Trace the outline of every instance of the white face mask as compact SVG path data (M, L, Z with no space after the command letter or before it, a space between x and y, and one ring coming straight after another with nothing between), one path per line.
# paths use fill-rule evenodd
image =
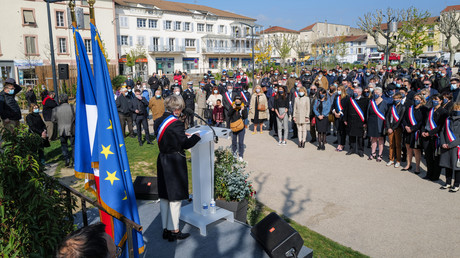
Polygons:
M228 89L228 92L231 93L232 91L232 89Z
M180 92L178 91L174 93L177 95L180 95Z
M260 91L260 89L256 89L256 92L259 93Z

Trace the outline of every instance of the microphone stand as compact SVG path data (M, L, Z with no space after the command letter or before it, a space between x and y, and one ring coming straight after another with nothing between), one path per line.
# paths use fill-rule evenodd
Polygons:
M211 125L204 119L202 117L195 113L193 113L193 115L202 121L211 129L213 133L214 141L217 145L218 142L218 138L215 131Z

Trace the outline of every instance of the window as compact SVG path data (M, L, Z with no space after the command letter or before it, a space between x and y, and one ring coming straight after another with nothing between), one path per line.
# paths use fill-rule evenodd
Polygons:
M137 28L146 28L146 19L138 18L137 19Z
M123 45L129 45L128 40L128 36L123 36L123 34L120 38L120 44Z
M25 37L26 51L26 55L35 55L39 53L37 53L36 44L36 37L34 36L27 36Z
M58 38L58 46L59 54L66 54L67 52L67 42L66 38Z
M171 30L171 23L173 22L169 21L165 21L164 28L166 30Z
M174 46L175 39L173 38L169 38L169 42L168 40L169 44L169 46Z
M34 14L33 10L23 10L23 23L26 25L35 25L36 23Z
M350 54L353 54L354 53L353 48L350 48Z
M204 24L197 24L197 31L200 32L204 32Z
M84 42L87 54L88 53L92 53L91 39L85 39Z
M207 24L206 27L206 31L209 32L213 32L213 25L211 24Z
M219 31L218 32L220 33L224 33L224 25L220 25L219 27Z
M357 51L358 49L358 54L362 54L362 48L358 48Z
M84 27L82 28L86 29L90 29L90 15L88 14L84 14Z
M221 40L219 42L219 47L222 48L224 47L224 42L225 41Z
M361 43L363 42L358 42L358 46L361 46Z
M127 28L128 26L128 17L120 16L119 19L120 27L124 27Z
M429 45L427 46L428 52L433 52L433 45Z
M185 46L188 47L195 47L195 39L185 39Z
M159 42L159 38L155 37L154 37L152 38L151 39L151 48L150 46L151 51L158 51Z
M81 0L81 5L89 6L87 5L89 5L87 1L88 0Z
M144 46L145 44L145 37L143 36L139 36L138 35L137 40L138 45Z
M190 23L189 22L185 22L184 25L184 31L190 31Z
M149 19L149 28L151 28L156 29L157 27L157 20Z
M179 31L177 30L181 30L181 22L176 21L174 26L174 30Z
M64 12L62 11L56 11L56 26L59 27L65 27Z

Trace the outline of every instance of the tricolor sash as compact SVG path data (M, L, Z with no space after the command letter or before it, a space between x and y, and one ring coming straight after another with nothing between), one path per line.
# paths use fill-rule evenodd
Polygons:
M392 107L392 112L391 110L393 118L396 122L399 122L400 118L397 112L396 107L394 104Z
M418 123L417 122L415 118L414 111L414 106L411 106L409 109L409 119L412 126L414 126Z
M232 103L233 102L231 97L230 96L228 92L227 92L224 94L227 99L227 100L231 105Z
M294 93L295 97L298 97L298 94L296 90Z
M456 141L456 138L453 132L450 127L451 122L450 118L447 118L446 121L446 134L449 141L451 144L455 139ZM458 146L457 147L457 158L459 159L460 157L460 145ZM459 166L460 160L458 160L457 161L457 166Z
M356 101L352 98L350 98L350 101L353 107L358 114L363 123L364 123L364 120L365 122L364 114L359 106Z
M371 105L374 112L380 119L384 121L385 119L385 117L380 110L379 110L375 100L371 100Z
M170 115L160 124L157 135L157 141L159 144L161 140L166 129L174 122L178 120L174 115Z
M337 96L336 101L336 105L338 109L338 113L342 113L343 109L343 108L341 104L341 96Z
M433 107L429 113L428 119L430 130L432 130L436 128L437 126L434 120L434 109Z
M245 102L246 102L247 104L248 100L246 96L243 91L241 91L241 95Z

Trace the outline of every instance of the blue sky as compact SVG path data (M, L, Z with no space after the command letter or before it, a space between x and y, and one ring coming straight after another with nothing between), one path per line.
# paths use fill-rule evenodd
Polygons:
M350 25L355 27L359 17L363 16L363 14L378 9L386 9L389 7L399 9L414 6L422 10L428 10L432 16L438 16L440 12L447 6L460 4L460 0L358 0L255 0L170 0L173 1L204 5L223 10L229 11L257 19L257 23L263 25L266 29L269 26L278 26L285 27L290 29L299 30L315 22L320 21L324 22L326 20L331 23Z

